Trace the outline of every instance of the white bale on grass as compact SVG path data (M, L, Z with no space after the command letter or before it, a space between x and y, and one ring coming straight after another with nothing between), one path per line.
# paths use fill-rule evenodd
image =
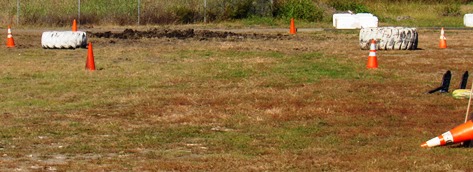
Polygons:
M79 31L46 31L48 32L43 32L41 42L43 48L48 49L66 49L85 48L87 45L87 37L85 32Z
M379 50L413 50L417 49L418 41L418 34L416 28L392 27L379 27L375 28L374 27L370 28L361 28L359 38L360 48L363 50L369 50L371 41L371 39L375 39L377 42L376 48Z
M465 26L468 27L473 27L473 14L465 14L463 20Z
M333 19L333 26L336 27L337 27L337 21L339 17L346 16L352 16L352 14L348 13L336 13L338 14L333 14L332 21Z
M370 13L360 13L356 14L344 13L339 13L337 14L333 14L333 26L338 29L355 29L371 27L378 27L378 18L372 14Z
M359 24L358 20L357 20L355 15L343 15L345 16L341 16L337 17L336 22L336 28L339 29L354 29L359 28Z
M358 22L360 27L359 28L377 27L378 27L378 18L369 13L359 13L357 14L356 14Z

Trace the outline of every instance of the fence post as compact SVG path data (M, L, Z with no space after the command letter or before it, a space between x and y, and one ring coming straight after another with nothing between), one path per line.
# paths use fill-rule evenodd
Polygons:
M19 23L20 19L20 0L17 0L17 16L16 21L17 25L20 25L20 21Z
M77 20L78 24L80 24L80 20L81 8L80 9L81 5L81 1L79 0L78 1L78 15Z
M204 0L204 23L207 23L207 13L206 15L207 11L207 0Z
M137 24L140 25L140 12L141 0L138 0L138 15Z

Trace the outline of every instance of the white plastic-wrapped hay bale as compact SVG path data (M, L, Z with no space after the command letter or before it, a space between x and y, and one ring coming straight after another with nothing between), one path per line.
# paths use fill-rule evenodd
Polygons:
M338 29L355 29L371 27L378 27L378 18L372 14L370 13L360 13L356 14L346 13L339 13L337 14L333 14L333 26Z
M376 49L381 50L413 50L417 49L418 41L418 34L416 28L394 27L379 27L375 28L361 28L359 37L360 45L361 50L368 50L370 47L370 39L376 39L377 43Z
M378 18L372 14L370 13L359 13L355 15L359 23L360 28L378 27Z
M354 29L359 28L359 24L358 20L357 20L355 15L344 15L342 16L338 16L336 20L336 28L339 29Z
M347 16L351 16L354 14L346 13L336 13L338 14L333 14L332 21L333 19L333 26L336 27L337 27L337 21L339 17Z
M79 31L46 31L48 32L43 32L41 42L43 48L48 49L66 49L85 48L87 45L87 37L85 32Z
M465 14L463 20L465 26L468 27L473 27L473 14Z

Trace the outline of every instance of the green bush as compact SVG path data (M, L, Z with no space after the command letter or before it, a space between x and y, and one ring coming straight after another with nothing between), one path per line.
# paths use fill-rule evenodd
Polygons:
M221 21L246 18L252 15L251 11L253 3L253 0L240 0L236 1L210 1L207 10L207 15L209 19L209 21Z
M248 17L272 17L274 8L273 9L273 4L271 1L267 0L253 0L250 11L250 15L252 15Z
M276 1L274 5L275 5L275 16L282 18L295 18L302 19L310 21L321 21L323 18L323 14L324 10L316 6L316 5L313 1L309 0L284 0L282 1Z
M450 4L442 5L438 11L439 11L440 15L445 16L460 16L461 14L461 4L457 3L454 3Z

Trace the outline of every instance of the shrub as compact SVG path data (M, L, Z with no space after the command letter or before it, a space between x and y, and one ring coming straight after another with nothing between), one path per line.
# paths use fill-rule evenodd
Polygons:
M177 23L182 23L186 24L193 23L195 18L196 15L197 17L197 12L192 9L192 8L185 6L176 6L171 9L171 13L173 14L175 19Z
M253 8L253 0L239 0L237 1L213 1L209 2L207 10L207 15L210 21L220 21L236 19L242 19L254 15L251 13Z
M310 21L321 21L323 18L323 12L324 12L321 8L317 7L315 3L313 1L309 0L286 0L282 1L276 1L274 5L275 5L275 16L282 18L295 18L302 19Z
M445 16L460 16L461 14L461 5L458 3L454 3L450 4L442 5L439 10L440 15Z
M253 0L250 11L250 15L252 15L248 17L272 17L274 8L273 7L273 2L275 1L263 0Z

